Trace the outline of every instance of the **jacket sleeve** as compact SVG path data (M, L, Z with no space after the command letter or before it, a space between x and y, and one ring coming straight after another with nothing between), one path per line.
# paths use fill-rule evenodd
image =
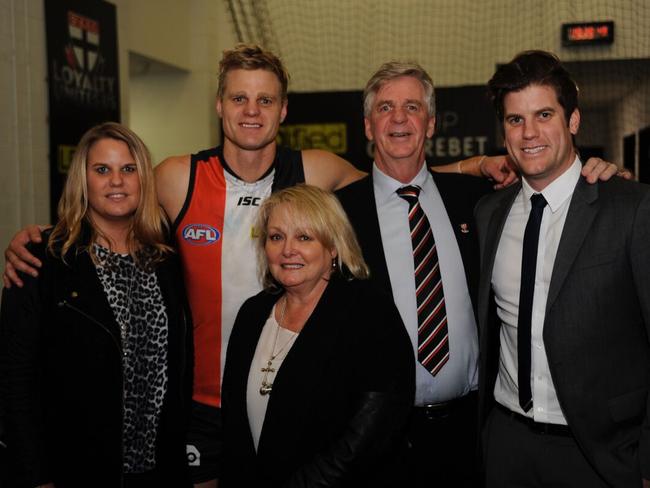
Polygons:
M637 211L632 234L629 255L634 279L649 342L650 342L650 248L649 244L650 240L650 192L646 191ZM650 385L648 385L648 395L646 401L646 408L645 419L641 427L638 455L642 478L650 481Z
M355 324L366 331L359 338L357 372L355 379L359 386L357 406L341 436L332 442L327 450L317 454L312 460L292 475L284 488L330 487L337 486L351 474L365 468L374 469L400 442L405 443L405 431L407 420L413 404L415 383L414 362L412 346L396 308L388 297L379 299L375 294L375 302L365 301L359 304L362 314L357 315L364 323ZM388 358L392 361L378 361L377 358Z
M41 339L41 304L37 279L23 275L24 288L13 287L3 291L2 306L0 313L0 328L2 336L0 355L0 375L5 406L6 438L9 460L10 474L16 486L32 487L49 481L43 455L44 444L39 359L39 354Z
M405 421L411 408L411 404L392 392L365 392L360 395L359 406L342 436L327 451L318 455L308 464L299 469L284 486L288 488L323 488L337 486L354 469L373 457L373 453L381 452L399 433L405 425Z

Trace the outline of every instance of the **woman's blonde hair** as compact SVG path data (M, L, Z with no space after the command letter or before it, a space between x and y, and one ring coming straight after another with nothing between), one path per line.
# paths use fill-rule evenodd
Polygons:
M64 258L66 254L73 246L78 245L79 250L87 249L93 261L97 262L93 245L100 236L110 243L111 242L94 223L88 209L87 163L90 150L95 143L103 139L111 139L124 142L135 161L140 184L140 200L132 219L127 243L129 251L140 267L159 261L165 253L171 252L172 248L165 244L165 235L168 224L165 214L158 204L150 153L143 141L131 130L120 124L112 122L106 122L90 129L82 137L76 148L68 173L66 182L58 206L58 221L53 230L48 245L48 250L54 255ZM82 234L84 222L89 229L88 241Z
M257 238L256 247L260 279L265 288L276 288L280 286L270 273L264 245L268 236L268 221L273 210L282 204L297 227L313 235L326 248L337 252L335 269L345 276L360 279L368 278L369 272L355 234L344 210L336 197L331 193L309 185L301 184L274 193L261 205L255 226Z

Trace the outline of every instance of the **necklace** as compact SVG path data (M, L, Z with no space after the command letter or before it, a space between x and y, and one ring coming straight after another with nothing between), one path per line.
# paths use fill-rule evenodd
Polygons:
M124 255L110 250L96 243L95 244L95 250L101 266L109 282L116 292L117 299L115 315L120 330L120 334L123 358L126 358L128 354L128 336L133 312L132 307L133 294L135 293L134 285L136 280L137 270L137 265L128 254ZM125 282L123 291L125 300L119 300L120 280Z
M268 375L275 372L277 370L271 366L273 366L273 362L287 347L290 344L296 339L298 334L292 335L276 352L276 348L280 330L286 309L287 301L286 295L285 295L277 325L272 352L265 367L261 368L261 371L264 375L259 391L262 396L271 393L273 386L273 381L269 381Z

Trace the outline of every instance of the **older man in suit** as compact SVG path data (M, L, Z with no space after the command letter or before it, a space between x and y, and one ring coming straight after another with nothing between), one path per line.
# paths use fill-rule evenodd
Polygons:
M478 484L476 456L476 400L478 353L478 337L471 299L478 283L478 248L472 214L475 202L491 188L484 180L456 174L431 174L425 162L424 143L434 132L435 105L433 84L428 74L418 64L393 62L383 65L367 84L364 94L366 136L375 144L373 169L369 176L339 191L338 195L356 231L373 280L394 299L412 341L416 358L416 400L410 422L409 435L412 448L413 482L405 482L405 486L468 487Z
M588 186L580 174L580 162L573 144L580 122L577 87L554 54L528 50L499 68L488 85L504 131L505 144L522 177L522 184L483 198L476 211L481 253L479 305L481 359L479 396L488 486L565 487L647 487L650 476L650 432L648 428L648 393L650 378L650 187L617 179Z

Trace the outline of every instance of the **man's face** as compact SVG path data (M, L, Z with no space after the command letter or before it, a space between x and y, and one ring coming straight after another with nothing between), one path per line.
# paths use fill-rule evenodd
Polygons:
M424 148L425 140L433 135L435 122L435 118L428 114L428 106L423 85L418 79L408 76L403 76L385 83L376 94L372 105L370 114L365 118L365 131L367 138L375 143L375 162L380 169L390 175L390 168L396 164L409 165L419 169L424 159Z
M222 125L226 144L230 143L244 150L259 150L274 142L280 126L286 115L287 105L281 98L281 83L272 72L261 69L254 70L237 69L227 72L225 79L225 88L222 98L218 99L216 107L219 115L222 119Z
M508 93L504 98L504 123L505 145L509 154L514 161L522 175L535 190L540 191L569 168L575 159L572 138L578 132L580 117L579 111L575 109L567 124L563 107L559 103L554 89L546 85L530 85L522 90Z

